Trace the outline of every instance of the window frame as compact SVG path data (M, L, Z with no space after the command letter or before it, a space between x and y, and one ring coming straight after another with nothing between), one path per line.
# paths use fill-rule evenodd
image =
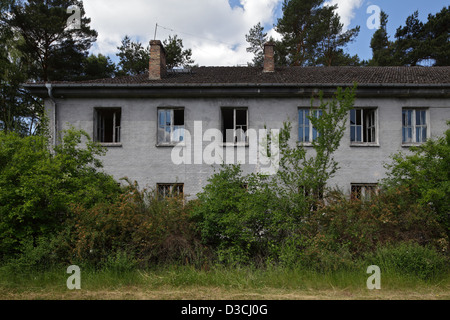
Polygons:
M174 195L179 195L184 196L184 183L157 183L156 186L157 196L161 199L162 199L173 196ZM176 188L182 187L181 188L181 192L173 193L173 188L177 187ZM162 194L160 191L161 188L168 188L169 190L168 192L164 191Z
M322 111L318 108L304 107L299 107L297 112L298 116L298 120L297 123L298 127L297 134L297 141L302 144L306 146L311 146L312 144L317 138L319 134L316 128L312 124L309 116L312 115L315 117L322 115ZM308 141L305 141L305 136L306 130L305 132L305 127L308 127ZM302 124L300 124L300 111L304 111L302 117ZM303 136L303 142L300 138L300 129L303 128L302 132ZM305 124L305 122L309 122L307 126ZM308 115L305 114L308 113Z
M351 110L349 115L350 129L350 146L379 146L379 126L378 107L356 107ZM361 141L357 141L358 133L358 127L361 127L360 133ZM355 112L355 124L352 124L352 113ZM360 113L360 123L359 126L357 121L358 114L358 110ZM364 141L366 137L368 137L371 136L373 141ZM353 137L352 131L355 127L355 131L354 135L355 141L352 141ZM373 112L366 117L365 113L369 111ZM373 124L370 120L373 114Z
M379 191L379 187L378 183L351 183L350 196L351 199L354 200L358 199L363 201L367 201L371 200L372 195L377 195ZM360 188L360 195L356 197L355 196L354 188Z
M156 146L163 147L167 146L172 147L185 142L185 132L186 128L185 117L185 107L177 107L173 106L171 107L158 107L157 109L156 140ZM170 111L170 134L168 142L160 140L160 112L163 111ZM175 111L183 110L183 125L175 125ZM181 140L175 140L173 139L175 127L182 127L182 133L179 137L184 138ZM167 124L164 127L164 132L166 132ZM167 113L163 116L166 117ZM167 121L164 122L167 123Z
M402 135L402 146L408 146L419 145L424 143L430 139L430 128L429 115L428 108L424 107L402 107L402 117L401 121L402 121L401 127ZM424 127L426 131L426 136L424 141L417 141L417 129L421 127L421 133ZM404 113L412 110L411 126L405 126L404 117ZM421 124L417 125L417 112L425 112L425 124ZM404 130L411 129L411 141L405 141ZM421 139L424 136L422 135Z
M112 147L118 146L122 146L122 126L123 122L122 111L122 107L111 107L95 106L93 112L94 121L93 132L93 140L99 143L103 146ZM113 123L112 128L113 128L112 133L112 141L104 141L104 131L103 133L103 137L100 137L100 133L99 131L102 126L104 127L104 123L101 127L99 123L102 118L101 113L109 112L107 111L112 112L113 119L112 120ZM119 117L117 117L117 112L119 112ZM117 122L119 124L117 127ZM103 131L105 130L103 127Z
M247 133L249 129L249 112L248 107L242 107L226 106L220 108L221 129L222 135L222 146L248 146L249 142ZM225 127L224 110L233 110L233 142L227 141L227 133ZM242 125L242 124L237 125L237 118L236 111L246 111L246 124ZM237 133L239 129L237 126L246 127L246 129L244 133L245 135L244 141L237 141Z

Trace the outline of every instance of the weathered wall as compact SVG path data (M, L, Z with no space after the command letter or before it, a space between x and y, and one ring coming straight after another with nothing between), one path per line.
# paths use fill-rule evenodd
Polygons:
M113 175L117 179L124 177L138 181L140 186L155 187L157 183L168 183L181 182L185 184L185 192L193 196L207 183L207 179L213 172L213 168L206 164L176 165L171 162L172 147L157 147L157 107L185 107L185 128L193 134L194 121L202 121L203 131L212 128L220 129L221 107L248 107L249 121L249 128L262 129L266 124L268 128L281 128L283 121L290 119L293 125L292 137L297 138L298 107L309 107L310 99L231 99L220 98L196 99L57 99L57 126L59 131L71 125L83 129L93 136L94 129L94 107L122 107L121 147L108 147L107 155L102 159L105 171ZM341 145L335 157L341 168L329 183L330 186L337 186L348 193L351 183L374 183L384 176L383 162L389 161L389 155L400 150L407 150L402 144L402 107L429 107L429 133L432 137L443 134L446 129L446 120L450 119L450 102L444 99L427 99L374 98L372 99L356 99L355 107L378 107L377 117L378 146L350 146L350 128L348 123ZM54 127L53 104L47 99L46 106L50 122L50 129ZM246 164L242 166L246 172L255 171L255 166ZM211 142L203 142L203 147L207 146Z

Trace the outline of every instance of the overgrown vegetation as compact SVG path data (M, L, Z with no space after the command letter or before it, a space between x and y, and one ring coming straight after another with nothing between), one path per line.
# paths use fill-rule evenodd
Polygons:
M349 109L353 106L353 89L347 88L326 101L320 98L316 113L311 113L311 121L319 135L312 145L313 152L306 151L302 143L294 143L290 137L290 126L287 122L277 137L268 137L268 143L278 143L281 147L278 172L274 175L252 174L244 175L239 165L224 165L218 168L196 200L189 200L177 194L163 198L153 190L142 189L131 181L121 186L110 176L102 172L99 158L106 151L81 130L69 129L51 152L44 136L22 137L14 133L0 133L0 255L3 272L26 274L75 264L94 270L109 270L118 274L156 267L185 266L205 271L233 267L253 270L292 269L323 273L346 272L353 273L373 263L392 273L402 273L427 281L448 274L449 226L449 156L450 128L443 137L431 140L405 154L394 155L392 163L387 164L388 176L379 192L368 199L351 199L339 191L326 188L327 181L340 168L332 156L340 143Z

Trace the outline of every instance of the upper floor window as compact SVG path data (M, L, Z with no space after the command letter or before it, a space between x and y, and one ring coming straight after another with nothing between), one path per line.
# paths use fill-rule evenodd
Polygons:
M370 108L360 108L358 109L352 109L350 112L350 136L352 144L365 144L376 143L376 109Z
M247 108L222 108L222 126L223 142L232 143L247 143L248 116L248 112Z
M426 110L422 109L402 109L402 143L419 143L426 142L427 138L427 114Z
M158 144L162 145L167 144L169 145L184 141L184 108L159 108L158 111Z
M103 143L117 143L121 142L121 108L94 108L95 124L95 141Z
M319 117L323 114L321 110L313 110L305 108L300 108L299 111L298 135L299 142L310 143L317 139L319 134L316 128L312 124L310 120L310 116Z

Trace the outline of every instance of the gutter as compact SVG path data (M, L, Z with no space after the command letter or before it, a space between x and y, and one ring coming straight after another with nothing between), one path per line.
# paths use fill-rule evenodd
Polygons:
M56 138L57 134L57 104L52 92L53 88L51 83L46 83L45 85L46 89L47 87L48 95L53 104L53 114L54 124L53 141L53 145L56 146L57 140Z

